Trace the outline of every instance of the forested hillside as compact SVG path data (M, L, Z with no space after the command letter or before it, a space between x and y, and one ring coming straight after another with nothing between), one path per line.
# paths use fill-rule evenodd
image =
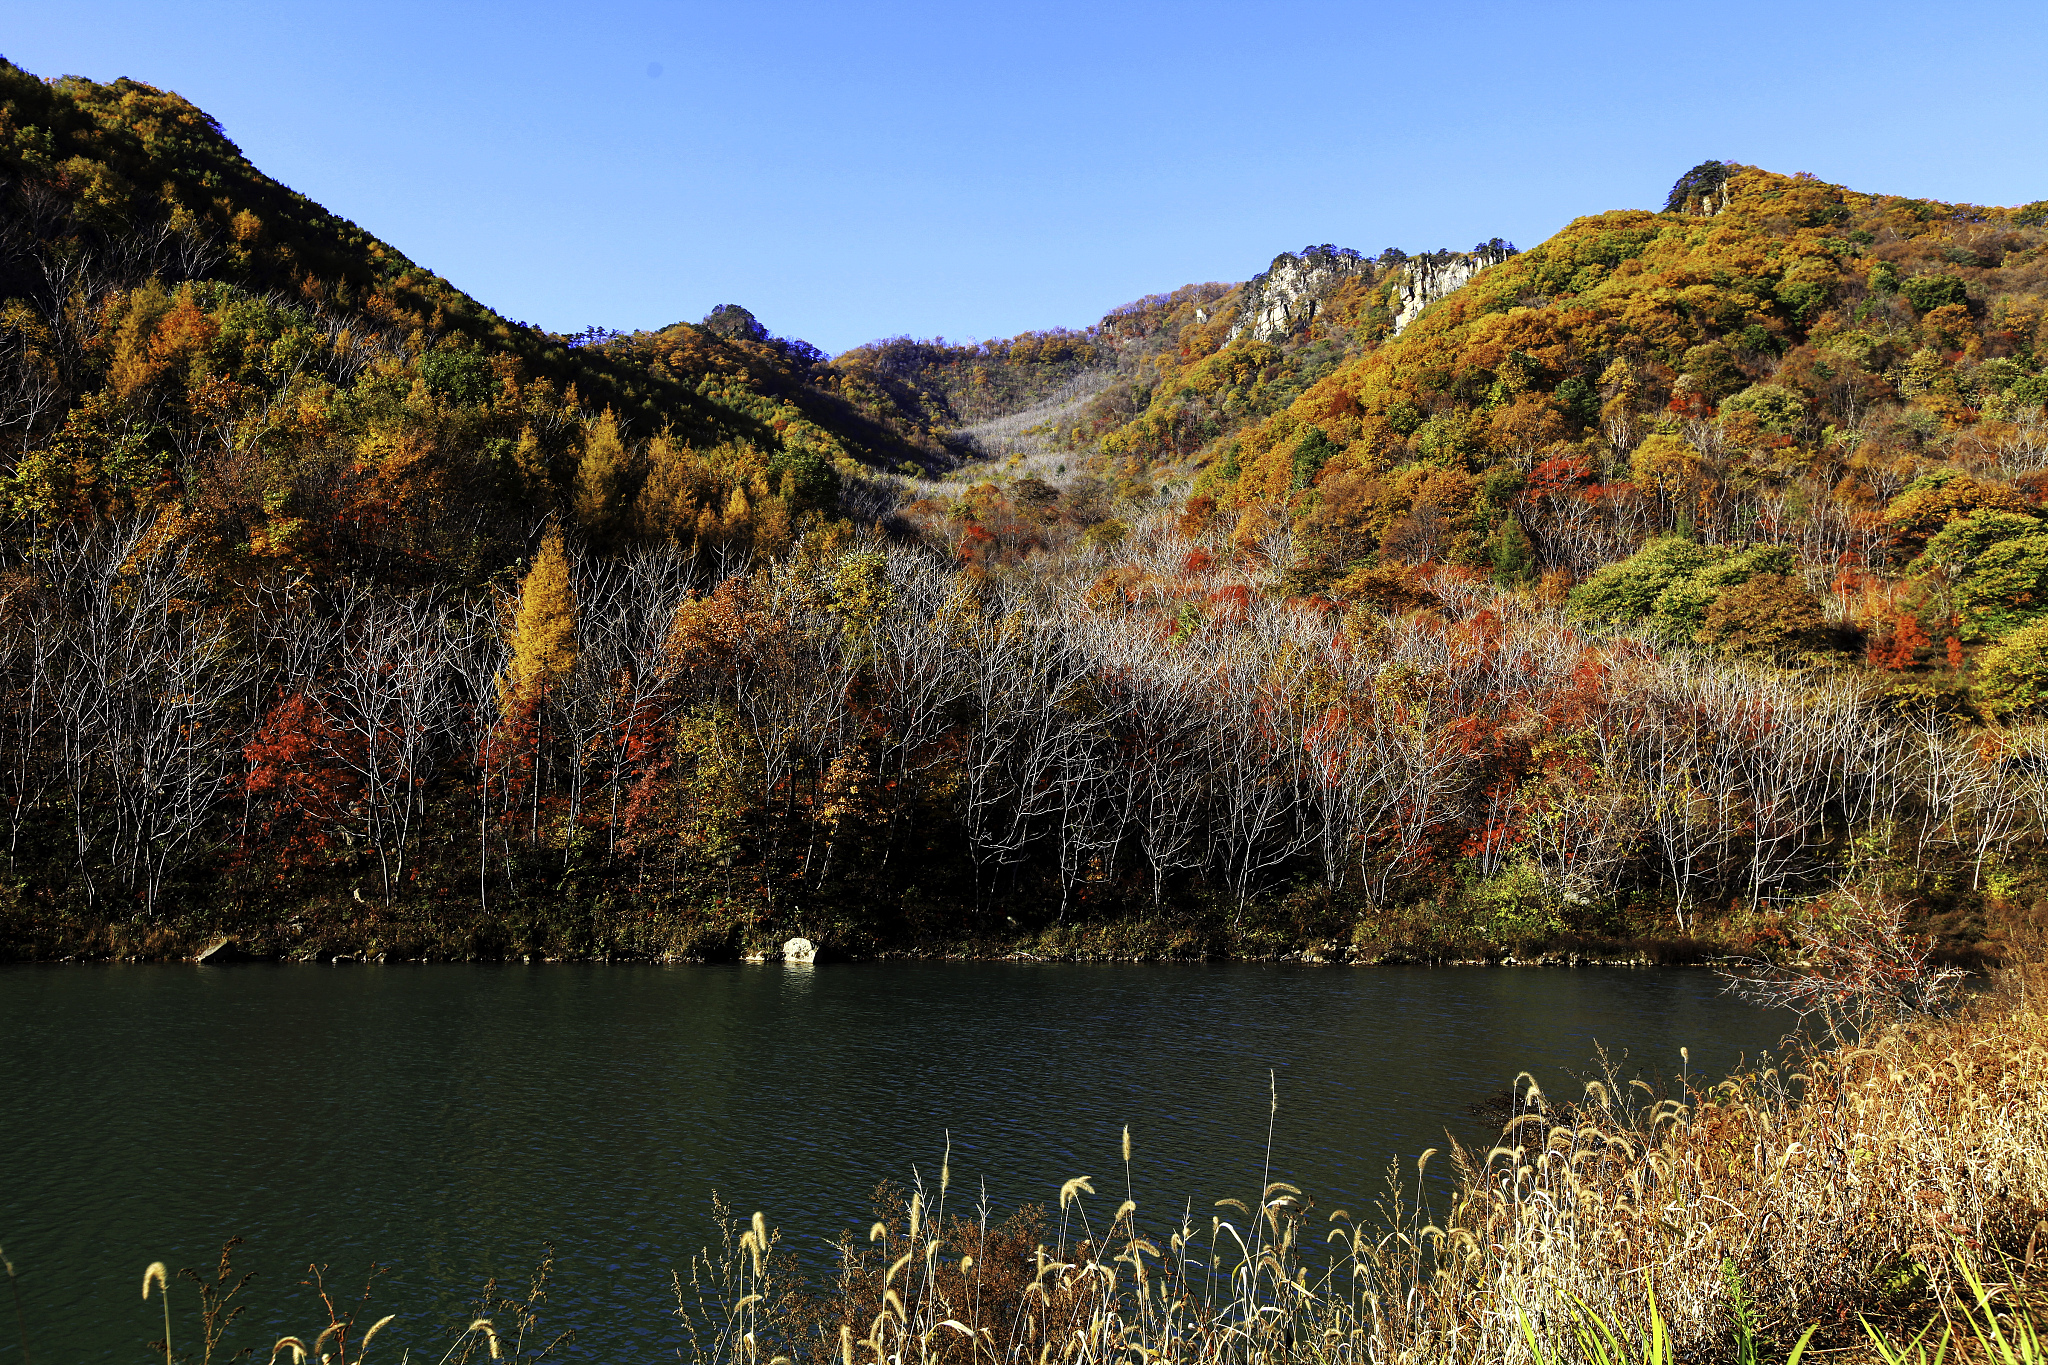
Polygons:
M693 537L709 512L715 541L780 546L806 515L835 510L837 475L920 454L811 382L825 357L803 343L776 340L737 307L646 337L552 335L499 316L375 238L261 175L207 116L178 97L135 82L44 81L0 64L0 169L8 205L0 246L0 369L7 398L0 425L11 450L4 499L14 518L45 527L138 517L167 518L163 533L193 547L208 575L263 580L285 573L368 573L393 582L476 582L526 554L540 513L560 509L602 539Z
M1093 326L972 344L886 339L830 360L733 306L653 333L554 335L500 317L365 233L260 175L200 110L138 82L46 81L0 66L0 811L8 837L0 950L19 955L186 953L226 935L250 952L726 956L804 932L835 952L928 950L1357 956L1676 950L1772 942L1788 912L1849 882L1897 893L1966 945L1990 899L2032 901L2048 807L2048 441L2038 350L2048 305L2045 211L1927 204L1709 162L1682 179L1665 210L1601 213L1524 252L1290 252L1245 285L1195 284L1114 310Z

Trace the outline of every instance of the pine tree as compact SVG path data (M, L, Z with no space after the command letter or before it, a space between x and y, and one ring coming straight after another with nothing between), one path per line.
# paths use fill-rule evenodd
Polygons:
M1292 458L1290 491L1297 492L1309 487L1329 459L1339 452L1339 448L1319 426L1309 426L1296 445Z
M1497 534L1493 559L1495 581L1502 587L1518 587L1534 579L1535 559L1534 548L1518 519L1510 516Z
M645 474L631 506L631 530L635 535L650 540L687 541L695 522L695 506L692 494L694 456L687 446L677 446L669 432L663 432L650 443L644 456Z
M770 497L762 500L754 515L754 549L757 555L772 556L781 554L792 541L792 531L786 502L782 499Z
M744 491L740 486L735 485L729 497L722 523L723 532L728 539L746 539L751 533L752 510Z

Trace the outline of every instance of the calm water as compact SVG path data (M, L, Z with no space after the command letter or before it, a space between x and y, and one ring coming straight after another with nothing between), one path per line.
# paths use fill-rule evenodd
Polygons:
M321 1326L302 1281L309 1262L356 1286L372 1260L386 1267L371 1314L400 1313L377 1349L443 1343L486 1275L522 1279L549 1240L560 1253L546 1325L576 1328L572 1360L672 1359L679 1338L668 1312L667 1271L712 1237L708 1201L715 1189L743 1214L761 1208L804 1255L843 1227L865 1228L875 1182L936 1171L950 1129L955 1197L983 1182L995 1207L1050 1201L1069 1176L1094 1175L1109 1212L1122 1125L1131 1125L1141 1214L1165 1225L1186 1203L1255 1195L1265 1154L1270 1068L1281 1096L1272 1167L1328 1207L1368 1207L1390 1158L1485 1132L1468 1110L1527 1068L1562 1096L1601 1043L1647 1075L1676 1072L1680 1045L1713 1077L1776 1042L1786 1024L1722 997L1710 973L1684 971L867 964L818 967L150 966L0 968L0 1242L18 1269L36 1359L133 1360L161 1322L137 1294L144 1265L211 1266L224 1238L244 1236L237 1266L259 1271L235 1347ZM0 1358L15 1358L10 1308L0 1306ZM174 1310L191 1308L190 1286L174 1285ZM179 1311L173 1344L192 1343Z

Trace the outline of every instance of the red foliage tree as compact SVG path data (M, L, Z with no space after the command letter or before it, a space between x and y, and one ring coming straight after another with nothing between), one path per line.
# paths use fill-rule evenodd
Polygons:
M313 862L332 845L334 831L361 797L361 781L348 764L346 748L350 741L330 724L317 705L302 693L294 693L275 704L242 754L249 767L241 782L254 818L244 829L243 852L245 857L260 847L281 871Z

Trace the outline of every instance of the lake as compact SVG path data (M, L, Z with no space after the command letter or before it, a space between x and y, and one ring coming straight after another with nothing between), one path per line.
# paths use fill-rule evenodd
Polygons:
M708 1201L715 1190L743 1216L761 1208L794 1251L821 1266L834 1233L867 1227L876 1182L936 1177L950 1132L953 1200L1051 1204L1068 1177L1094 1176L1105 1217L1122 1197L1121 1130L1130 1125L1141 1223L1164 1230L1190 1204L1204 1225L1217 1198L1257 1196L1275 1088L1271 1168L1329 1208L1369 1209L1388 1165L1456 1137L1484 1142L1491 1132L1471 1110L1527 1069L1557 1098L1575 1094L1602 1044L1634 1075L1675 1076L1685 1045L1695 1080L1774 1046L1789 1024L1726 997L1712 973L1687 970L873 963L817 966L52 966L0 968L0 1243L18 1271L33 1359L130 1361L161 1328L160 1309L137 1294L146 1263L212 1268L223 1239L243 1236L236 1266L258 1271L230 1344L266 1359L278 1334L320 1330L306 1267L355 1294L372 1262L384 1267L367 1316L401 1315L376 1341L381 1359L445 1347L487 1275L523 1281L549 1241L559 1253L544 1326L576 1329L567 1360L670 1359L680 1343L667 1274L714 1237ZM196 1346L192 1286L173 1282L174 1346Z

